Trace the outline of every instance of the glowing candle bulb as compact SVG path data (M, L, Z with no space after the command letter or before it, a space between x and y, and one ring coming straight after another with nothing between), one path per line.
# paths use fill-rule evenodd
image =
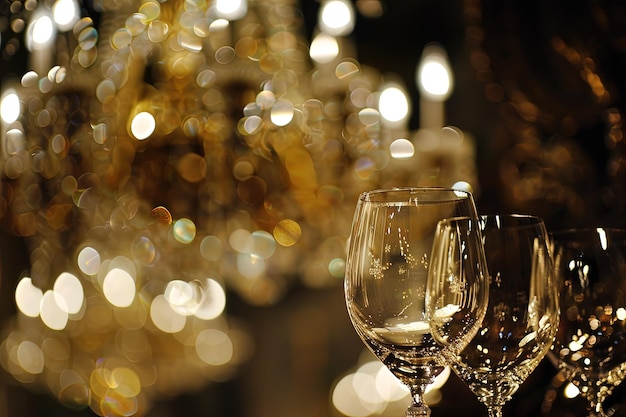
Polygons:
M247 13L247 0L216 0L215 6L217 13L218 17L231 21L240 19L244 17Z
M320 29L325 33L332 36L344 36L350 34L354 28L354 11L351 3L344 0L328 0L321 6L318 22Z
M13 89L9 89L0 100L0 117L5 123L10 124L16 121L19 117L21 112L21 108L19 98Z
M379 110L384 120L392 124L403 123L409 114L409 103L406 95L402 89L396 86L389 86L381 92L379 100Z
M79 6L75 0L56 0L52 8L54 21L59 29L62 31L67 31L73 28L80 17L80 13Z
M51 68L53 56L55 52L54 43L56 36L56 27L48 9L44 7L39 7L34 11L26 31L26 37L25 42L27 49L31 52L30 57L30 68L40 74L46 73Z
M429 45L423 50L422 58L418 67L416 75L416 81L421 95L420 104L420 122L421 128L438 128L443 127L444 121L444 103L451 93L453 85L453 77L448 62L447 55L444 49L438 45Z

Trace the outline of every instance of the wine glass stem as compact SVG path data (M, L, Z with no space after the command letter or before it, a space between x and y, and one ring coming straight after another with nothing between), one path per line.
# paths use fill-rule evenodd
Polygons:
M503 415L502 406L491 406L489 407L488 408L488 416L491 417L503 417Z
M427 404L423 401L423 397L427 384L418 384L409 386L411 392L412 402L406 413L406 417L430 417L431 411Z

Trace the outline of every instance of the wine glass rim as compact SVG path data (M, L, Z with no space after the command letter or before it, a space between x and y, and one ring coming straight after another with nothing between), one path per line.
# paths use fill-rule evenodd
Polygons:
M499 228L506 225L516 227L536 227L538 226L545 227L543 218L530 214L508 213L493 214L488 213L486 214L478 214L478 220L482 224L481 228L485 226L488 221L493 221L497 224ZM454 222L472 220L472 218L468 216L457 216L443 219L439 222L442 224L450 224ZM513 222L513 225L508 223Z
M494 219L497 221L508 220L513 220L517 222L524 222L525 225L536 225L543 224L544 222L543 218L539 216L531 214L515 213L494 214L488 213L486 214L479 214L479 218L483 221Z
M393 193L401 194L404 193L410 195L433 193L452 193L456 196L455 200L468 199L468 198L473 199L473 195L470 191L457 188L449 187L425 186L408 186L406 187L400 187L380 188L362 192L359 197L359 201L378 201L377 196L387 195Z
M559 236L571 235L580 234L597 233L601 231L609 232L614 233L626 234L626 228L616 227L603 227L592 227L570 228L560 229L549 231L550 235Z
M523 213L485 213L483 214L479 214L479 217L484 218L494 218L498 217L503 218L523 218L543 220L542 218L536 215Z

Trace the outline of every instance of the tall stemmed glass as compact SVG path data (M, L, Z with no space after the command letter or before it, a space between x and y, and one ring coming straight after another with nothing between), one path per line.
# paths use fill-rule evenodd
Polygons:
M466 382L471 390L488 409L489 417L503 416L502 409L547 353L554 340L559 321L558 288L554 277L548 243L548 235L543 221L538 217L523 215L490 215L481 217L481 227L489 277L489 306L480 329L469 345L453 358L452 368L459 377ZM467 230L475 225L473 219L452 219L442 222L441 226L453 236L458 235L460 240L467 235Z
M438 220L453 216L467 216L476 220L477 216L473 198L469 192L437 188L396 188L363 193L358 200L351 233L346 268L345 291L348 312L356 332L370 349L411 391L412 403L405 414L409 417L430 416L430 409L423 401L424 389L447 366L447 358L462 348L476 331L485 311L488 296L484 257L478 229L471 231L474 243L446 255L456 264L447 271L429 267Z
M552 233L553 253L557 274L561 281L561 301L562 315L557 341L551 354L567 378L577 386L589 405L589 416L609 416L603 409L603 401L611 395L613 389L626 378L626 230L605 228L559 231Z

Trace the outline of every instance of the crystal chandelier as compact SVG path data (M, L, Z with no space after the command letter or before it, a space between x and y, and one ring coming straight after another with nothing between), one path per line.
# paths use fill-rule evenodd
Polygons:
M15 286L16 316L4 330L0 352L1 365L20 384L45 388L70 408L90 408L98 415L142 415L157 396L173 395L228 378L253 354L253 344L243 325L227 316L227 290L256 306L270 306L282 298L296 281L313 289L341 284L343 277L345 244L356 196L366 189L403 185L451 185L460 180L475 186L471 147L458 129L448 128L437 142L408 131L406 121L410 108L402 83L358 63L348 37L355 22L351 3L343 1L324 1L313 40L306 39L302 14L293 0L188 1L128 1L102 0L82 9L76 0L58 0L52 4L28 0L11 4L12 31L24 34L24 46L28 48L29 70L2 85L1 157L2 185L0 213L5 230L27 241L31 265ZM5 56L17 46L12 38L5 43Z

